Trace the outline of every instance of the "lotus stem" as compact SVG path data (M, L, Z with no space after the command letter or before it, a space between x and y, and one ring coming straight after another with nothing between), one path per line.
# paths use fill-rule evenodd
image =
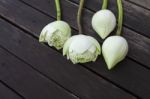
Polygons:
M123 19L123 9L122 0L117 0L118 10L118 28L116 34L117 35L121 35L122 31Z
M80 2L77 16L77 23L79 31L79 34L82 34L82 30L81 19L82 10L84 5L84 0L80 0Z
M103 9L107 9L108 4L108 0L103 0L102 9L103 11Z
M60 4L60 0L55 0L56 7L57 15L57 20L61 20L61 11Z

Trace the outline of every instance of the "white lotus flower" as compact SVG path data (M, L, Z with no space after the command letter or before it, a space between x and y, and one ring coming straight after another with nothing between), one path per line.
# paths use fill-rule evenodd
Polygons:
M116 25L116 18L114 14L109 10L108 10L104 9L106 10L101 10L94 14L93 18L92 19L92 25L93 29L97 32L102 39L105 39L114 29Z
M74 36L73 36L69 39L67 41L64 46L63 51L63 55L67 55L67 58L71 60L74 64L79 63L84 63L92 61L94 61L98 58L96 57L101 54L101 49L99 44L97 40L90 36L82 35L76 35Z
M103 55L108 67L108 69L112 69L115 65L124 59L127 54L128 50L128 44L126 40L124 40L126 39L120 36L110 36L112 37L108 37L104 42L102 46L102 51Z
M45 26L42 31L40 35L39 40L41 42L46 42L50 45L48 46L53 46L57 49L59 49L63 48L63 46L66 41L71 35L71 29L70 27L66 22L62 21L55 21Z

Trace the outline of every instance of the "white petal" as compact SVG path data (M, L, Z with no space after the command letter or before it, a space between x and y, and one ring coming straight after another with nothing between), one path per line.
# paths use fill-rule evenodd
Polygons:
M63 35L69 36L67 35L71 35L71 29L69 25L67 25L69 24L63 21L54 21L56 22L52 22L51 25L52 27L57 29L61 31L63 33L65 34Z
M97 46L93 45L87 50L91 52L91 53L95 53L96 49L96 47Z
M55 31L59 30L60 31L67 37L70 37L71 35L71 28L70 27L66 22L62 21L55 21L51 23L50 23L43 28L40 35L39 40L39 41L48 42L49 39ZM43 38L44 37L46 38Z
M73 36L66 41L63 48L63 55L66 55L69 49L69 47L72 42L77 36L76 34L75 36Z
M102 39L106 38L114 29L116 25L116 18L114 14L109 10L101 10L96 13L94 15L92 19L92 25L93 29L97 32Z
M96 39L95 39L92 37L84 35L76 35L74 36L67 40L67 41L64 46L63 51L63 55L67 55L67 59L70 59L74 64L79 63L84 63L92 61L94 61L98 58L97 57L100 53L100 46Z
M88 36L84 35L78 35L72 42L69 48L69 52L73 52L72 51L76 53L83 53L89 49L93 44L88 38Z
M48 40L55 31L57 31L57 29L52 27L49 25L48 25L44 27L40 35L39 40L41 42L48 42Z
M128 50L128 46L127 42L123 37L119 36L110 36L112 37L108 37L104 42L102 46L102 52L105 60L107 64L108 68L109 69L113 68L116 64L123 60L127 54Z
M94 38L90 36L87 36L90 41L91 42L95 45L99 52L101 53L101 48L99 42Z

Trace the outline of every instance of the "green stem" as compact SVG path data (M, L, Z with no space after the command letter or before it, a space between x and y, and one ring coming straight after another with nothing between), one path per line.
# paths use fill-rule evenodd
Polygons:
M82 11L84 4L84 0L80 0L80 3L77 16L77 23L79 31L79 34L82 34L82 30L81 21L81 17Z
M118 10L118 28L116 34L117 35L121 35L122 31L123 17L123 9L122 0L117 0Z
M57 20L61 20L61 11L60 4L60 0L55 0L56 7L57 15Z
M108 4L108 0L103 0L102 9L103 11L103 9L107 9Z

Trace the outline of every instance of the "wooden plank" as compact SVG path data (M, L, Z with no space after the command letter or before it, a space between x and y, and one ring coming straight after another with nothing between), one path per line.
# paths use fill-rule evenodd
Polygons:
M150 61L147 60L150 58L150 39L138 34L135 32L126 28L124 28L124 31L123 36L128 40L129 44L129 46L132 46L128 55L128 56L134 60L135 60L147 66L148 67L150 67ZM70 2L64 0L62 3L63 15L63 19L69 23L73 28L77 29L76 20L76 15L75 15L77 12L77 5L74 4ZM23 0L27 3L30 4L35 7L50 15L54 17L56 16L55 11L55 7L54 0L49 3L48 0ZM87 35L89 35L93 36L99 40L100 42L100 39L98 35L92 30L91 25L91 18L94 13L90 11L86 10L85 9L84 14L87 16L84 16L83 21L84 24L87 24L85 25L84 26L84 30ZM94 1L92 0L92 2L90 1L88 2L94 3ZM8 15L5 15L5 17L8 17ZM34 13L32 12L26 12L29 13ZM68 12L70 13L68 16ZM95 3L99 4L98 2ZM41 32L39 31L38 31L39 33ZM54 10L49 10L52 9ZM93 8L95 8L94 6ZM144 51L143 49L144 47Z
M138 34L135 32L126 28L124 28L123 36L127 39L129 46L129 50L128 57L132 58L132 59L137 61L142 64L147 65L145 66L150 67L150 60L149 62L150 56L150 39L139 34Z
M22 98L8 88L4 85L1 83L0 84L0 98L3 99L24 99Z
M149 94L144 92L150 92L149 90L150 90L148 86L149 86L149 77L148 79L146 75L150 75L148 70L142 67L136 63L128 59L121 64L120 63L120 68L115 68L118 69L113 72L109 72L106 68L104 62L103 63L100 59L95 63L99 65L95 66L97 65L91 63L90 66L88 65L88 68L94 70L97 68L98 68L96 72L101 75L114 82L120 86L134 93L138 94L142 97L148 97ZM23 13L27 13L28 17L26 15L26 19L19 19L14 21L12 17L12 20L9 15L5 15L7 18L8 19L15 23L19 25L21 25L21 27L25 29L26 28L31 25L30 29L32 27L33 32L31 31L32 34L38 37L38 34L41 31L37 31L37 29L42 28L37 24L33 25L35 26L33 27L31 18L33 13L34 14L37 15L38 12L32 9L31 8L29 12L29 8L30 7L21 4L19 3L22 7L22 8L26 8L21 12ZM41 60L41 56L40 56L38 58L36 54L31 57L23 54L21 53L28 53L26 52L19 52L20 47L18 50L14 50L15 47L13 45L17 45L18 44L12 44L10 43L13 43L11 40L8 46L7 44L4 44L4 46L17 55L26 61L35 66L39 66L40 67L40 65L43 66L43 62L41 63L38 61L32 61L33 59L37 60ZM50 18L51 17L49 17L39 14L39 16L35 17L34 20L38 17L41 17L41 19L39 18L38 18L41 23L40 25L45 23L42 23L42 20L45 22L46 19L48 23ZM53 75L51 74L50 74L51 69L49 70L44 70L43 68L37 68L41 71L48 75ZM53 55L49 54L51 55L47 55L47 54L48 48L47 51L43 51L42 50L42 54L46 53L44 54L46 55L41 55L44 56L48 59ZM31 48L30 50L33 51L33 52L28 52L29 54L34 52L36 50L32 50L32 44L31 47L27 46L25 47L29 48ZM22 21L17 21L19 20L23 20L27 23L24 27L22 24L23 24ZM23 48L20 46L22 51L27 50L25 49L24 48L25 46L26 45L21 45L23 46L24 46ZM49 60L44 60L44 63L49 63L50 66ZM11 5L14 7L16 7L17 6L12 3ZM52 72L58 72L54 68ZM5 37L3 37L3 42L5 42ZM57 80L58 82L58 78L60 78L56 75ZM63 66L61 70L65 70ZM41 51L36 51L38 52L36 53L40 53ZM17 13L14 15L19 16ZM13 8L9 6L9 8L13 9ZM55 68L61 68L56 66ZM146 83L142 81L146 81L148 83ZM139 78L138 77L138 76L143 76ZM15 4L19 4L16 2L15 2ZM19 11L22 10L23 9L19 9ZM27 9L28 11L25 11L25 9ZM22 18L21 16L17 18ZM111 75L115 75L116 76L111 76ZM68 70L69 72L72 70ZM141 72L141 74L139 73L138 72ZM141 85L142 83L142 86L138 86ZM33 34L36 33L38 33L37 34ZM85 64L86 66L87 66L87 64ZM128 79L129 77L130 79L130 80ZM138 83L136 81L137 79ZM125 70L123 69L126 68ZM137 72L138 69L139 71ZM8 7L7 5L6 7ZM7 10L9 10L8 8ZM11 11L10 12L11 14ZM49 49L50 51L50 48ZM124 66L121 66L122 65ZM65 69L66 71L66 68ZM131 86L128 86L129 85Z
M141 6L145 8L150 9L150 0L125 0L128 1Z
M103 96L103 99L117 99L115 98L122 99L136 99L133 96L125 92L119 88L118 88L112 84L92 73L79 65L74 65L70 62L67 61L65 57L64 57L59 53L53 50L46 46L41 44L35 39L28 35L11 25L1 20L0 21L0 26L1 31L0 40L0 45L1 45L6 48L14 54L30 64L35 68L42 72L44 74L48 76L49 78L54 80L61 85L67 89L74 93L82 99L98 99ZM23 89L25 86L27 89L23 91L25 91L31 87L33 90L30 91L37 91L35 90L39 91L40 90L36 89L40 87L36 86L32 85L32 84L37 82L42 83L40 86L41 91L45 94L47 95L47 93L48 89L50 89L44 88L49 86L46 82L44 87L44 85L42 87L43 81L43 79L37 80L32 77L32 75L34 76L35 74L33 70L25 69L30 67L22 66L18 64L16 64L16 68L12 67L12 71L18 71L20 74L16 74L12 77L13 79L15 75L16 76L14 80L17 78L21 78L18 82L19 84L19 81L24 81L20 84L23 86L13 85L18 88L18 90L22 92L21 89L19 90L20 86ZM35 99L47 99L45 98L40 98L41 94L38 98L32 98ZM24 74L26 72L30 74L31 75ZM8 78L7 77L3 80L7 80ZM1 67L0 71L4 69L2 68ZM8 59L11 61L14 59ZM9 69L10 74L12 74L10 70ZM12 79L12 82L10 83L14 84ZM20 72L24 73L22 75ZM47 91L42 90L43 89L47 90ZM58 96L60 95L56 94L54 94ZM22 85L23 82L25 85ZM57 99L61 99L59 98L54 98ZM12 65L13 67L13 63L11 63ZM65 99L69 99L71 98L67 98ZM2 76L5 77L5 75ZM35 87L35 89L32 88ZM18 62L13 62L16 63ZM4 71L5 72L6 68ZM26 93L28 96L27 92Z
M23 96L27 99L51 99L49 98L58 99L78 99L78 98L69 93L57 85L35 71L30 67L26 64L17 59L9 53L4 50L1 47L0 49L0 79L8 85L14 89Z

